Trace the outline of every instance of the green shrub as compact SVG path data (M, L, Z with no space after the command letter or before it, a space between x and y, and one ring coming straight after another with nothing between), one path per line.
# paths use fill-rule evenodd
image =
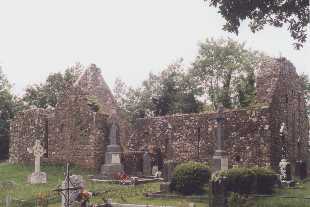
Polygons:
M251 193L255 191L256 178L255 174L253 170L248 168L233 168L226 171L221 172L221 177L226 177L227 189L228 191L237 193L242 194L247 194Z
M276 184L277 180L277 175L273 170L266 168L258 167L254 167L256 168L252 168L256 176L256 193L261 194L271 194L274 186Z
M204 185L209 182L210 176L210 171L207 165L202 163L193 162L189 162L187 163L181 164L176 167L174 172L173 175L170 187L172 191L175 191L185 195L197 193L202 193Z
M274 186L277 181L277 174L273 171L271 169L259 167L253 168L234 168L224 171L218 173L212 177L212 182L219 182L221 179L225 183L227 191L242 194L258 193L259 194L271 194Z

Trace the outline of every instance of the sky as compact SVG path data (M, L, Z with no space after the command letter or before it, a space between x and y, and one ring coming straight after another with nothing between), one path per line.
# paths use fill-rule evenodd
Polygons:
M253 34L247 26L246 22L241 25L239 36L222 31L222 26L225 22L216 8L210 7L202 0L72 0L55 0L51 1L33 0L22 1L14 0L1 0L0 5L0 66L12 84L14 92L18 95L22 95L25 88L31 84L43 82L50 73L63 71L68 67L78 62L87 66L94 63L100 68L107 83L112 87L116 78L120 78L130 86L137 86L148 77L149 72L157 73L169 64L182 57L186 65L190 65L198 53L198 43L208 38L232 38L240 42L246 42L246 47L264 52L269 55L276 57L283 56L288 58L295 66L298 73L306 73L310 75L310 42L309 40L299 52L293 48L289 32L284 28L265 27L263 31Z

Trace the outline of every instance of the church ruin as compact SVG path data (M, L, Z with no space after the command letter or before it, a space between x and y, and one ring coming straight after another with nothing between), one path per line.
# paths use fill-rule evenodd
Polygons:
M32 109L19 113L11 124L10 161L16 163L27 163L32 159L27 152L27 147L34 145L35 139L39 139L47 151L44 157L45 162L52 163L62 163L69 161L82 167L99 169L104 161L105 148L109 144L107 139L111 115L118 112L116 103L110 90L101 75L100 70L95 65L91 65L84 73L65 97L60 101L54 109ZM285 123L287 132L285 144L287 148L289 161L293 164L297 161L307 159L308 155L309 123L305 111L305 103L302 84L293 65L286 58L268 60L260 66L256 80L256 105L252 107L224 111L224 148L228 153L229 165L256 165L263 166L270 165L276 169L281 158L281 151L280 126ZM118 140L126 151L123 160L130 162L135 162L140 159L130 159L130 152L140 151L148 146L157 146L160 150L164 159L182 161L193 160L211 162L215 147L216 113L202 113L198 114L178 114L170 116L142 118L137 121L129 137L125 131L124 124L120 124L120 135Z

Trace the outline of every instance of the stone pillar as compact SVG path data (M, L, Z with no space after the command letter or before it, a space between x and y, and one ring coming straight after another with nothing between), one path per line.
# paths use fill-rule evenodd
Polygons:
M109 144L107 147L105 155L105 161L104 165L101 166L101 172L100 177L103 179L114 179L117 174L125 172L122 164L121 163L121 156L122 150L120 146L117 141L119 135L118 130L118 126L116 122L116 118L115 115L112 115L112 121L109 134Z
M213 173L222 170L227 170L228 168L228 159L225 150L223 150L223 144L224 140L223 135L223 130L224 116L223 114L224 108L222 104L219 104L218 110L217 113L218 113L216 118L217 122L216 145L217 149L216 149L213 157L212 168Z

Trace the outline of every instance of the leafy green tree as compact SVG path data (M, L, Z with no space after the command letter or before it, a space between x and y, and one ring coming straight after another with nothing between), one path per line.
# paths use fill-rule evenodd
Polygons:
M192 113L201 111L202 106L201 102L197 100L197 96L201 96L201 90L195 87L191 78L184 70L182 64L182 59L170 65L157 75L150 73L148 79L143 82L141 87L135 88L128 88L125 83L119 80L116 80L113 92L119 105L127 118L133 123L137 118L142 118L148 116L161 116L169 114L182 113Z
M250 105L254 101L255 93L255 83L254 70L258 63L265 57L261 54L257 52L253 52L245 49L245 45L229 39L222 39L218 40L208 39L205 42L200 44L199 54L196 58L190 71L190 73L196 84L204 90L204 94L207 95L208 100L207 101L212 104L214 110L218 103L221 101L226 108L243 107Z
M7 159L8 157L9 143L9 139L10 121L18 111L22 110L24 108L23 103L22 101L12 94L11 90L11 86L9 82L4 74L0 67L0 160Z
M297 41L294 44L297 49L303 46L303 43L305 43L307 38L307 30L309 26L309 14L310 16L309 7L309 0L204 0L212 6L219 8L219 13L226 19L226 23L223 27L224 30L238 34L239 29L241 21L249 20L249 26L253 33L263 29L266 24L268 24L277 27L282 27L283 25L287 25L290 32L292 38Z
M27 88L24 97L23 95L23 100L29 105L35 106L41 108L46 108L49 106L55 107L57 103L66 93L70 89L81 74L83 66L77 63L77 64L73 66L66 69L64 73L59 73L61 72L50 74L46 79L45 83L39 84L35 84Z

